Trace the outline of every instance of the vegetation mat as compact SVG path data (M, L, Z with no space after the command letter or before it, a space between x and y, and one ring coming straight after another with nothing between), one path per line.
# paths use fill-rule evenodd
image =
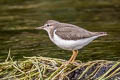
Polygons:
M13 61L9 53L7 60L6 58L5 62L0 63L0 80L119 80L120 78L120 62L118 61L113 61L101 60L91 61L84 63L77 61L72 64L67 64L67 61L60 59L44 57L23 57L25 58L24 62L23 60L19 61Z

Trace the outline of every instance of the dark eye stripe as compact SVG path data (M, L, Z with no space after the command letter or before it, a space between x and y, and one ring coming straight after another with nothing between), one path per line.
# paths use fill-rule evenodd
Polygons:
M52 25L48 24L47 24L48 27Z

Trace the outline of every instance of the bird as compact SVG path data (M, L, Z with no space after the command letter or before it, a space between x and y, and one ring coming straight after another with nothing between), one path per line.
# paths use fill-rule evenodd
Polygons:
M87 30L83 28L72 24L61 22L54 20L48 20L43 26L39 27L38 27L35 29L42 30L40 29L47 31L48 34L51 41L59 47L65 50L69 50L72 51L72 55L70 59L69 58L68 63L74 63L76 58L78 54L78 50L82 48L87 45L95 39L102 36L106 36L107 34L107 32L92 32Z

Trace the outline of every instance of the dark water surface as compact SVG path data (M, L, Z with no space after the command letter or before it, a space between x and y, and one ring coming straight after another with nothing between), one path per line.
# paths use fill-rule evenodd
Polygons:
M43 31L38 31L34 29L35 27L40 26L46 21L50 19L57 20L63 22L74 24L82 27L91 31L103 31L108 32L109 36L103 37L97 39L87 46L80 50L77 59L84 61L95 60L105 59L106 60L119 60L120 58L120 1L118 0L66 0L0 0L0 61L4 61L6 59L9 49L11 49L11 55L14 56L14 59L23 59L23 56L41 56L59 58L66 59L67 61L72 54L72 52L70 51L63 50L57 47L50 41L48 37L47 32Z

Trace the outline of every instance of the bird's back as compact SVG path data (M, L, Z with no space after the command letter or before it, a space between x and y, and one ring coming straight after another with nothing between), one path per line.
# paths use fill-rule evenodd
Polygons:
M70 40L76 40L80 39L87 38L94 36L97 36L103 33L99 32L91 32L87 30L82 28L75 25L63 23L62 22L59 26L59 27L56 28L56 30L55 34L56 34L63 39Z

